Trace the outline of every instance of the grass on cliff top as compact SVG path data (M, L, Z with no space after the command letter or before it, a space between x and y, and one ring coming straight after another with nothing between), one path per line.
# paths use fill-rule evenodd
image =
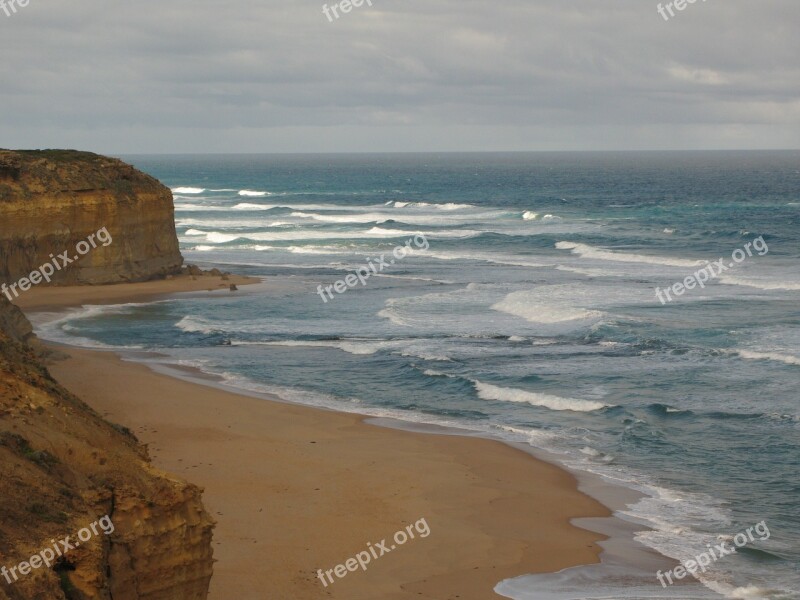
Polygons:
M55 162L73 162L77 161L92 162L106 158L93 152L74 150L48 149L40 150L20 150L0 149L0 152L9 152L26 158L37 159L43 158Z

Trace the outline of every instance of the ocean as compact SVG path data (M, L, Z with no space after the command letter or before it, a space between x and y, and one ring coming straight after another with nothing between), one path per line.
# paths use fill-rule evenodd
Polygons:
M202 294L146 304L85 308L39 326L41 336L78 345L155 351L149 361L196 367L239 389L278 394L287 400L415 423L460 428L541 449L571 469L640 492L640 499L615 508L617 516L639 526L635 540L669 557L685 560L763 521L771 532L712 564L693 591L662 588L653 572L634 585L592 568L499 583L498 591L514 598L648 598L663 597L800 598L800 400L800 152L544 153L482 154L139 156L122 157L173 188L180 245L188 263L266 278L265 283L212 297ZM719 259L717 274L663 303L655 293L673 286ZM358 269L370 269L365 281L323 292ZM428 249L392 252L422 235Z

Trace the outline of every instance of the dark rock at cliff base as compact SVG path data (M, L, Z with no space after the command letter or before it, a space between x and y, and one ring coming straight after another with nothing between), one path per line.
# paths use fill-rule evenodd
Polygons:
M4 296L0 295L0 330L11 339L17 342L23 342L30 341L34 338L32 326L20 309L10 303Z
M0 150L0 281L12 284L65 252L71 263L53 273L52 282L58 284L99 284L131 281L144 281L178 273L183 262L175 229L173 200L170 190L155 179L119 160L85 152L63 150L21 151ZM81 247L85 254L79 252L78 243L88 241L90 245ZM97 233L104 228L107 233Z

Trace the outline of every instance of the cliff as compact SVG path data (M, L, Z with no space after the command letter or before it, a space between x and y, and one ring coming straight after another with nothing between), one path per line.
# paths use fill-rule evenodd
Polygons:
M25 316L0 293L0 553L0 600L204 600L207 596L213 565L211 539L214 522L203 507L200 488L152 468L147 451L126 428L109 423L52 379L35 349L37 341ZM114 243L94 249L53 281L60 283L102 283L153 278L179 270L182 262L175 233L171 193L161 184L120 161L77 152L0 152L0 281L13 282L47 261L50 253L61 253L106 226ZM59 545L60 541L96 523L108 515L114 531L101 530L49 565L41 565L29 574L13 570L36 554Z
M211 541L213 522L204 509L199 488L151 468L146 451L126 429L108 423L54 381L29 347L12 339L0 329L0 463L3 473L0 479L0 565L8 569L71 535L108 515L115 529L108 537L102 531L49 568L42 567L10 584L0 576L0 598L6 600L205 600L213 568ZM0 315L13 309L0 297Z
M84 152L55 150L39 151L0 151L0 281L15 282L54 257L68 250L70 259L77 256L76 245L105 228L113 241L106 245L98 244L71 264L53 274L52 282L58 284L101 284L128 281L143 281L179 272L182 262L174 222L174 208L171 191L155 179L118 160Z

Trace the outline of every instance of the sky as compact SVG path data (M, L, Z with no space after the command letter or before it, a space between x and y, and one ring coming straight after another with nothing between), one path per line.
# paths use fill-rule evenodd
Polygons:
M758 149L800 148L800 2L796 0L697 0L665 21L655 0L373 0L329 20L320 0L31 0L0 15L0 148L75 148L105 153L202 153Z

